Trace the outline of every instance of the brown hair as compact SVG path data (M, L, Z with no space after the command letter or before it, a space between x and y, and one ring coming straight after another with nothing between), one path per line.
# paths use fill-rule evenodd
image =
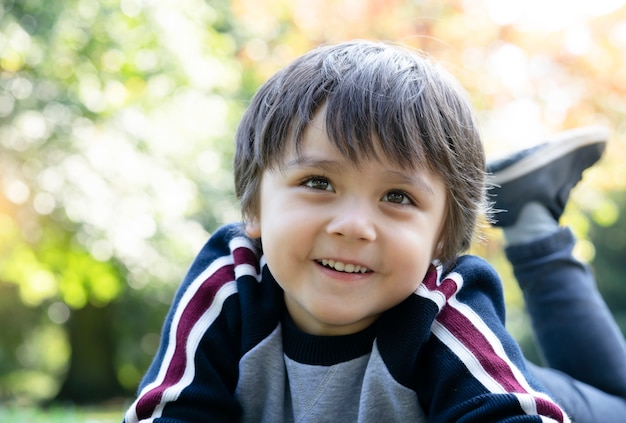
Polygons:
M326 105L326 126L329 138L344 156L356 164L364 158L376 158L376 146L392 162L403 168L426 167L442 178L447 188L446 214L441 234L442 250L439 259L445 264L451 264L460 253L468 248L473 238L479 214L488 210L485 198L485 158L472 107L455 79L438 65L417 51L390 44L359 40L315 49L302 56L270 78L254 96L241 121L236 136L236 150L234 164L236 194L240 200L244 218L256 215L259 189L264 170L280 165L289 143L295 142L297 149L305 128L322 104Z

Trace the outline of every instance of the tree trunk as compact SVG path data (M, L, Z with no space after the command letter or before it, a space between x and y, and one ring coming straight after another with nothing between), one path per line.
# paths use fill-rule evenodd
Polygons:
M114 308L111 304L104 307L97 307L89 304L82 309L74 310L67 324L71 354L67 375L54 402L69 402L77 404L91 404L101 402L123 395L124 391L117 379L115 364L116 341L113 335L113 324L112 317Z

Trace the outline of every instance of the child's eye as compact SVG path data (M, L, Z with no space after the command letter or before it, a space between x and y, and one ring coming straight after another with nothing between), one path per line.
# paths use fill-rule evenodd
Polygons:
M396 204L405 205L413 204L413 202L408 195L403 192L399 191L392 191L387 193L382 197L382 201L384 201Z
M304 186L314 189L319 190L329 191L333 191L333 187L331 183L326 179L322 177L311 177L304 182Z

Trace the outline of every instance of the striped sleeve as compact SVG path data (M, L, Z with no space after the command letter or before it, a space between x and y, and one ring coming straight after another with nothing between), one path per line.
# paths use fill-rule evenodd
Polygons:
M233 301L238 291L237 280L243 276L249 276L260 281L259 265L250 240L243 236L230 236L234 232L229 229L223 229L212 237L194 263L187 277L179 289L164 326L159 349L152 364L140 386L138 396L125 415L124 423L155 422L231 421L240 412L232 393L237 378L237 355L227 348L237 341L228 338L233 336L231 329L240 314L236 310L237 301Z
M504 328L504 304L500 280L494 270L485 262L477 257L465 256L460 259L453 272L443 276L440 269L433 269L418 289L417 294L434 302L439 307L439 312L432 326L432 353L437 357L432 371L439 373L430 380L437 386L433 389L430 421L478 422L483 421L514 421L569 422L567 415L549 396L540 390L527 371L522 354L517 344ZM528 419L519 419L526 415Z

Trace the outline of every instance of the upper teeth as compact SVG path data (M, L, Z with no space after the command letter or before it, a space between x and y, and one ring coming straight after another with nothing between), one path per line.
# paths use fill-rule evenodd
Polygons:
M321 262L323 266L330 267L338 271L350 273L367 273L368 269L359 265L350 264L346 264L342 262L328 259L322 259Z

